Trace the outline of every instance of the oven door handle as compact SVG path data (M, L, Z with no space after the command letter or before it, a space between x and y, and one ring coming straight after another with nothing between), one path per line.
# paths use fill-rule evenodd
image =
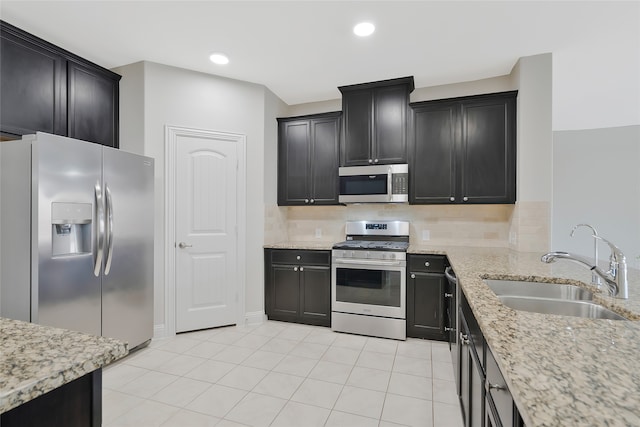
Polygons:
M334 263L339 264L363 265L386 266L402 266L407 264L403 261L390 261L378 260L346 259L334 259Z

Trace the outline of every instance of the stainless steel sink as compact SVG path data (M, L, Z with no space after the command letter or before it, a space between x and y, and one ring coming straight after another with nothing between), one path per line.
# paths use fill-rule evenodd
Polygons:
M572 301L577 300L589 301L593 299L593 294L589 291L583 288L573 285L510 280L506 280L484 279L485 283L499 296L508 296L529 297L555 299Z
M519 310L544 314L552 314L597 319L623 320L627 319L608 309L598 304L587 301L583 301L527 297L500 295L498 297L503 304L515 310Z

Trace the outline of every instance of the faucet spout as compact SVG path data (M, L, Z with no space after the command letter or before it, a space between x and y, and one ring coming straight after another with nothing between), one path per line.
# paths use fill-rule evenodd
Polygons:
M581 265L587 268L602 278L610 294L615 297L624 299L628 298L627 275L625 258L621 251L616 247L617 252L612 247L611 268L608 272L605 272L596 265L594 265L584 258L580 256L571 254L567 252L557 251L546 253L541 257L541 261L545 263L552 263L558 260L567 260Z

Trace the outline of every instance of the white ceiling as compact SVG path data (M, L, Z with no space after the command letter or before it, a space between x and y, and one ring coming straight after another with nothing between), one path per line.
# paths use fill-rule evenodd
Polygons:
M338 86L413 75L418 88L485 78L508 74L519 57L552 52L554 60L554 86L561 77L565 97L581 94L580 103L589 102L583 95L593 90L611 95L622 91L640 93L640 3L636 1L616 2L466 1L195 1L13 1L1 0L0 18L107 68L112 68L143 60L151 61L265 85L289 105L339 98ZM358 38L352 34L352 26L363 19L375 23L376 31L371 38ZM225 66L216 66L208 60L209 53L225 52L232 62Z

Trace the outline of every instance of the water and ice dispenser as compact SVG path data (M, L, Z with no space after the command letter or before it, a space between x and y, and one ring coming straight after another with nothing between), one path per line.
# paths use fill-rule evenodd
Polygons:
M54 202L52 205L52 255L55 256L79 254L91 253L92 207L91 203L68 203Z

